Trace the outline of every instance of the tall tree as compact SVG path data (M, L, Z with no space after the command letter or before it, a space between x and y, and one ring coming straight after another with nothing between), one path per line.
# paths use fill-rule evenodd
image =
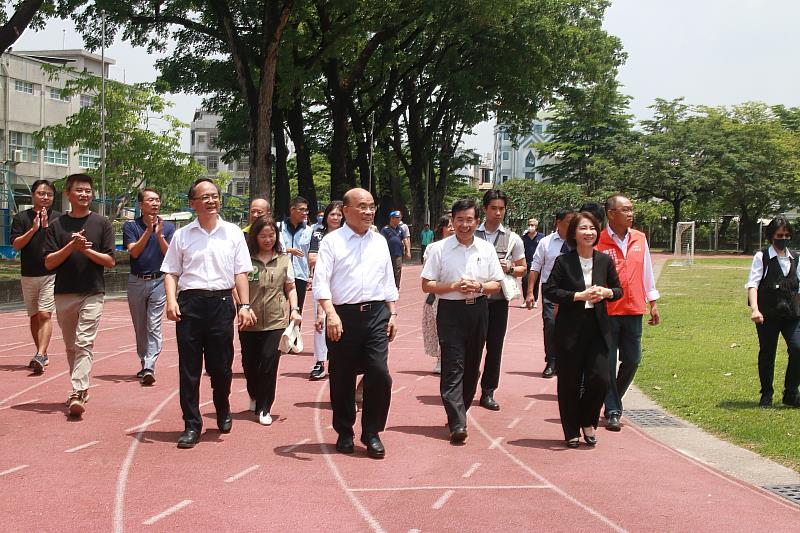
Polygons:
M22 34L34 20L43 4L45 0L23 0L16 5L16 9L10 19L5 9L0 10L0 42L0 53L4 53ZM40 16L40 23L43 23L43 17ZM50 2L47 7L51 7Z

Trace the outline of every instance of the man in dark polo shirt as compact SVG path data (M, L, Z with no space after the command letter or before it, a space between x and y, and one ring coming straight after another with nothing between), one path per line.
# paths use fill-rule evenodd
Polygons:
M386 239L389 249L393 270L395 285L399 290L402 271L402 260L405 252L404 233L400 225L401 219L401 215L400 211L391 211L389 224L382 228L381 233Z
M55 310L54 292L55 275L45 268L42 250L46 231L50 220L60 217L61 213L51 210L55 194L55 187L48 180L36 180L31 187L33 203L33 208L21 212L14 216L11 228L10 240L14 249L20 251L21 265L21 285L23 298L30 320L30 328L36 348L36 353L28 365L35 374L41 374L49 362L47 353L52 333L51 315Z
M58 322L62 333L71 375L72 389L67 402L70 416L79 417L85 412L93 356L92 351L103 307L105 289L104 280L104 268L113 268L115 264L114 249L114 233L110 220L89 210L93 196L91 176L83 174L74 174L67 177L66 188L71 211L50 222L45 238L43 250L45 267L56 271L55 290L55 301Z
M155 382L155 364L162 348L162 320L166 299L163 278L160 268L175 230L175 225L158 217L161 201L158 192L150 188L145 188L137 194L142 215L132 221L125 222L123 226L123 245L130 255L130 273L128 281L128 302L136 337L137 351L141 365L137 376L143 385L149 386Z

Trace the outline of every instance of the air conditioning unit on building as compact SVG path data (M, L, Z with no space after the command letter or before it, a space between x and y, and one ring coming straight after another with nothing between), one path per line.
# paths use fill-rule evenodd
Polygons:
M21 150L13 150L12 157L12 161L15 162L22 162L23 160L23 151Z

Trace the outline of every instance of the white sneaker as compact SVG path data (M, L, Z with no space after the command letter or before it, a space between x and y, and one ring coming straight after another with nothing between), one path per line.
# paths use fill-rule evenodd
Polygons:
M259 414L259 423L262 425L268 426L272 424L273 420L270 414L266 412L263 412Z
M250 400L249 407L249 411L254 412L256 411L256 400L251 398Z
M433 371L434 374L441 374L441 359L437 357L437 361Z

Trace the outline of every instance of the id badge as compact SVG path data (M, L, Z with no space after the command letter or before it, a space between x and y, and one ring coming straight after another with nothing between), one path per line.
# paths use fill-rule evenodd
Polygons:
M260 279L260 270L258 269L254 269L254 270L248 273L248 282L258 282Z

